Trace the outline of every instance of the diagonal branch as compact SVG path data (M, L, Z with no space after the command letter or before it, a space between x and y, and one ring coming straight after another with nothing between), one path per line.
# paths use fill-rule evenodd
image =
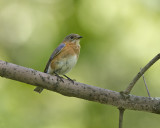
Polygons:
M120 92L123 97L126 98L130 95L129 94L137 81L138 81L141 76L143 76L143 78L147 91L147 92L150 98L150 95L145 81L144 74L154 63L160 59L160 53L154 57L146 66L142 69L141 70L134 78L126 89L127 90L123 91ZM126 109L122 108L119 108L119 128L122 128L123 119L124 111Z
M48 90L54 91L61 94L66 96L75 97L91 101L99 102L99 103L111 105L115 106L119 108L134 110L144 111L149 112L160 114L160 98L152 98L137 96L131 95L130 94L128 98L123 98L123 96L118 92L113 91L89 85L83 83L75 82L73 86L73 83L66 79L62 80L65 82L58 81L57 77L28 68L5 62L0 60L0 76L3 77L19 81L33 85L42 87Z
M160 53L156 55L146 66L141 69L141 70L134 78L131 82L123 93L128 94L130 93L135 84L144 73L157 61L160 59Z

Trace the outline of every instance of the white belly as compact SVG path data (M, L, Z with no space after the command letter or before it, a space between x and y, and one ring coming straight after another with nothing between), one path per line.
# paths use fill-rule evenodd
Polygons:
M56 72L58 74L63 75L67 73L74 67L77 62L77 56L75 55L76 56L72 56L68 58L69 59L64 58L60 61L58 61L56 62L57 66L55 67L59 67L58 68L54 70L53 71L50 67L49 65L48 73L50 73L50 74L54 72Z

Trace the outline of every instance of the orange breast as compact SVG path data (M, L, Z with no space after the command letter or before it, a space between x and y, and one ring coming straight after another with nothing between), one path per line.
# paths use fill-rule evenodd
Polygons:
M65 74L71 70L74 66L76 63L78 59L80 51L80 46L78 46L72 43L66 43L66 45L57 56L55 56L53 60L51 62L50 66L54 73L55 72L59 74Z

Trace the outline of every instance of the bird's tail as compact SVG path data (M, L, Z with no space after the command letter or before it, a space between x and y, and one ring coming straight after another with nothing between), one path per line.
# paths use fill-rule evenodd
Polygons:
M43 88L41 87L37 87L33 90L39 93L41 93L43 90Z
M43 91L43 88L42 87L37 87L34 89L35 92L41 93ZM48 68L49 65L49 63L47 63L46 67L45 67L44 73L47 73L47 70L48 70L47 68ZM49 62L49 61L48 61Z

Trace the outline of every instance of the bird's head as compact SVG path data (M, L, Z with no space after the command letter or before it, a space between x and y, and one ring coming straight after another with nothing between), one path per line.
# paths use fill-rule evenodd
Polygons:
M64 42L72 43L76 43L74 44L79 45L80 39L83 37L77 34L71 34L67 36L66 36L64 40Z

